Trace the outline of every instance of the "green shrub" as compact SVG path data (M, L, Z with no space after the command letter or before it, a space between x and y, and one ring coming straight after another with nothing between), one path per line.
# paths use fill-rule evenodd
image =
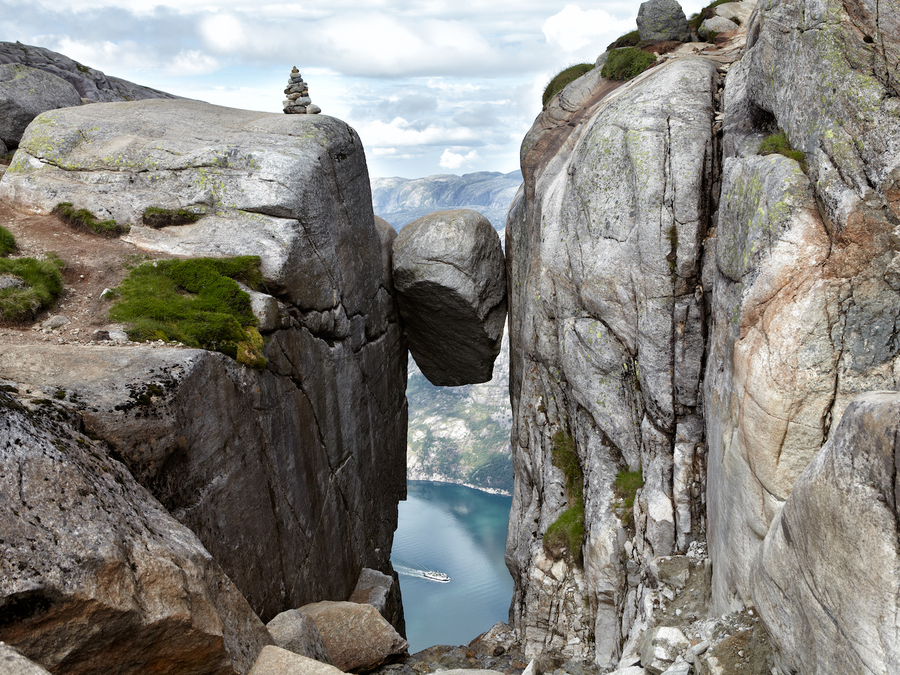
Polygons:
M607 51L610 51L624 47L633 47L638 45L640 41L639 32L637 29L621 36L607 47Z
M768 136L761 141L758 151L760 155L778 154L796 160L805 174L808 170L804 152L792 148L785 132L779 129L778 131Z
M594 68L594 64L583 63L570 66L563 70L550 80L545 89L542 98L542 103L545 107L552 98L569 84Z
M4 257L17 249L17 244L13 235L4 227L0 226L0 257Z
M142 216L142 221L144 225L155 228L184 225L196 222L199 219L200 215L182 208L174 210L151 206L145 209Z
M653 55L633 47L628 47L611 51L601 71L603 78L624 81L630 80L646 70L655 63L656 59Z
M153 340L178 341L187 345L221 352L248 366L262 369L267 364L261 353L263 341L255 327L259 323L252 311L249 295L240 289L235 279L241 280L252 288L261 284L260 259L256 255L221 259L203 258L184 260L168 260L144 264L132 269L128 276L117 289L119 297L108 313L112 320L130 324L129 337L137 341Z
M47 259L20 258L16 259L0 258L0 275L10 275L22 279L23 285L0 289L0 322L18 322L33 318L40 309L51 304L62 291L63 281L60 271L64 264L53 254L48 254Z
M128 225L120 225L114 220L99 221L96 216L86 209L75 209L70 202L61 202L54 208L53 213L73 228L86 230L111 238L127 233L130 229Z
M564 472L568 507L546 531L543 540L544 549L555 558L560 558L565 551L578 566L583 565L582 545L584 534L583 474L572 436L563 431L558 431L553 437L552 464Z

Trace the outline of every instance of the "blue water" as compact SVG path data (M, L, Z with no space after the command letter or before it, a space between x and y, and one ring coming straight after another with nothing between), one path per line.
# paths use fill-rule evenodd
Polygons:
M499 621L507 621L513 583L504 563L504 549L511 498L487 493L462 486L422 481L408 481L408 500L399 504L399 523L394 540L392 562L399 575L411 654L437 644L462 645L470 641ZM448 583L441 583L421 578L421 570L433 570L446 573L452 580Z

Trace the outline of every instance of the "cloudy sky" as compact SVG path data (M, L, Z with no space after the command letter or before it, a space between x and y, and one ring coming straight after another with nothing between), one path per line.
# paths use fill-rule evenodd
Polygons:
M519 144L540 109L541 91L552 76L570 63L593 62L611 41L634 28L640 0L576 0L577 5L553 0L344 0L285 2L267 0L0 0L0 39L47 47L109 74L184 96L235 107L279 113L289 70L296 64L308 83L312 100L327 114L346 120L358 131L366 149L371 176L412 178L439 173L517 170ZM688 16L706 4L705 0L681 0Z

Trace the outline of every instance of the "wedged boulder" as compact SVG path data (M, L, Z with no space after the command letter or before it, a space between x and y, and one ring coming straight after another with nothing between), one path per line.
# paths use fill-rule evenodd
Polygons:
M405 623L402 603L399 602L399 595L395 590L400 585L395 573L391 576L369 568L364 568L361 572L355 589L349 598L350 602L371 604L401 635L405 635Z
M900 459L900 392L871 392L855 398L845 411L836 432L799 477L781 512L773 521L752 570L752 595L759 615L768 632L781 672L822 673L900 673L900 502L898 498L897 471Z
M71 84L53 74L18 64L0 64L0 140L11 149L18 145L26 128L36 116L46 111L55 109L82 105L81 97Z
M321 601L299 608L314 621L324 640L335 666L345 672L351 672L371 670L391 658L405 653L409 645L379 613L372 605L350 602Z
M5 675L49 675L48 671L25 657L19 651L0 641L0 671Z
M276 646L266 646L262 650L255 664L250 672L250 675L341 675L342 671L335 667Z
M487 219L475 211L458 210L433 213L406 225L393 243L393 281L410 351L423 374L436 386L454 386L486 382L491 379L494 361L500 350L507 310L505 263L499 237Z
M637 17L637 23L639 35L642 41L673 41L689 42L691 38L690 28L681 5L675 0L648 0L640 5Z
M228 675L248 672L262 647L272 641L264 625L193 533L172 518L108 451L108 446L79 433L77 416L64 406L39 401L27 407L0 391L0 525L0 638L52 672L136 674L161 670Z
M285 611L279 614L266 625L277 647L328 664L332 663L331 658L321 634L312 619L302 611L294 609Z

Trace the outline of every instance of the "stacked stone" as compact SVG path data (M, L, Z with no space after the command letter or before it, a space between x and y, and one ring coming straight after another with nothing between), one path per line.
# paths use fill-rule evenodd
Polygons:
M321 112L321 108L311 102L308 91L308 86L303 80L299 71L295 65L291 72L287 87L284 91L287 97L284 102L284 113L289 114L317 114Z

